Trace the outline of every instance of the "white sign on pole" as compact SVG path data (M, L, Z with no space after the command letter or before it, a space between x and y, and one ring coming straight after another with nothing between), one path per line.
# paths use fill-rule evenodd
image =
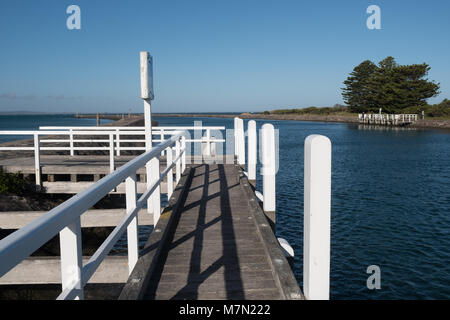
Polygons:
M152 56L147 52L143 51L140 52L141 84L141 99L147 99L154 100L153 81L152 58Z

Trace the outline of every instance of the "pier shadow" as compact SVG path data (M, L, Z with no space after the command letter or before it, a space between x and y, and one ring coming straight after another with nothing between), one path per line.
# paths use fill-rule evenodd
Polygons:
M239 265L239 260L231 210L230 190L240 184L229 185L224 165L212 165L204 164L195 166L195 179L203 179L203 184L191 184L189 191L193 194L200 194L197 201L186 203L187 199L184 199L183 210L174 220L174 224L151 279L147 290L146 299L162 298L167 299L189 299L216 298L215 293L220 292L220 298L233 299L244 299L245 295ZM217 256L217 245L222 245L222 252L220 257L207 263L201 259ZM185 272L165 272L166 267L174 269L181 268ZM211 172L217 172L220 178L211 180ZM181 254L184 244L189 252ZM175 235L178 228L183 231L178 233L179 238L175 239ZM191 215L193 216L182 220L183 214ZM205 287L204 282L213 276ZM193 245L189 245L186 241L193 241ZM214 228L218 223L222 223L220 227ZM171 251L177 249L176 253L171 255ZM192 229L192 224L196 225Z

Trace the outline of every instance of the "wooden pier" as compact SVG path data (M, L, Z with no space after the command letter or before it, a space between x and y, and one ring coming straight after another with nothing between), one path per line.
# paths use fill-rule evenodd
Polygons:
M0 164L4 171L33 175L38 191L77 194L47 212L17 213L16 221L9 220L15 213L9 212L0 217L0 222L7 226L19 229L0 240L0 284L14 284L17 280L61 282L62 291L56 299L63 300L85 299L85 286L97 280L106 284L127 279L118 299L288 299L329 299L331 192L331 141L322 135L311 135L305 140L303 270L303 294L286 257L293 258L294 252L286 240L275 237L276 217L276 176L278 169L277 131L272 124L264 123L258 131L255 120L248 121L247 132L243 119L235 118L233 134L222 132L217 138L211 135L212 130L225 130L225 127L152 127L150 102L153 98L152 58L148 52L141 52L141 97L144 103L144 127L123 128L110 126L104 129L99 127L85 128L59 127L25 131L0 131L0 135L28 135L34 138L23 145L0 147L0 151L29 152L29 157L4 157ZM91 256L83 256L82 228L111 224L115 227ZM91 209L109 193L125 193L125 208L101 211ZM30 255L59 235L59 264L52 258L38 260ZM108 254L125 234L127 257L116 258ZM139 246L139 228L142 223L152 224L153 228L144 247ZM227 148L221 155L216 153L215 143L224 143ZM262 185L255 187L258 159ZM40 151L66 152L70 155L43 155ZM162 209L162 192L167 192L168 203ZM92 152L104 154L79 157L78 152ZM124 153L140 151L127 158ZM59 267L58 277L52 271ZM193 139L189 130L195 131Z
M364 124L384 125L389 126L406 126L412 124L418 120L418 114L358 114L358 122Z
M254 194L251 186L238 165L203 165L188 167L178 188L156 227L159 232L152 234L142 252L143 252L121 294L120 299L302 299L303 297L290 267Z

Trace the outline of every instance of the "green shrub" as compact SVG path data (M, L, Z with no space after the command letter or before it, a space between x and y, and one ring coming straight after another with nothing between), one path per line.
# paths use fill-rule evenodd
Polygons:
M5 172L1 169L0 170L0 194L9 194L22 195L27 188L29 184L29 182L20 176L20 173L13 173L13 174Z
M419 115L419 118L422 114L423 110L425 114L425 117L450 117L450 100L444 99L441 103L433 105L416 106L410 107L409 107L403 110L402 113L417 114Z

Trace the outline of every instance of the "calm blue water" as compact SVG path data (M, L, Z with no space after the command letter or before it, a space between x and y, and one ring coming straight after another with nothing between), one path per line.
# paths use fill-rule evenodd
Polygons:
M304 139L311 134L323 134L331 139L333 148L332 159L332 214L331 257L331 299L450 299L450 132L431 130L365 130L353 124L285 121L271 121L279 131L280 163L277 179L277 235L288 240L296 252L294 267L295 276L302 286L303 214L303 175ZM227 129L233 127L233 119L209 118L170 118L156 117L160 125L192 125L194 120L202 120L204 125L226 125ZM378 265L381 269L381 289L372 291L366 288L367 275L366 270L369 265ZM258 127L266 122L257 120Z
M431 130L366 130L350 124L288 121L271 121L279 131L280 163L277 178L277 236L287 239L296 251L294 274L302 286L303 214L303 157L304 139L311 134L323 134L330 138L333 146L332 165L331 299L450 299L450 132ZM17 116L0 116L0 130L11 129L35 129L42 125L95 125L95 119L75 119L68 115L23 115ZM161 126L182 125L191 126L195 120L202 120L204 125L233 127L233 119L217 118L187 118L155 117ZM381 268L381 290L372 291L366 288L367 267L374 264ZM257 120L258 128L267 121ZM146 234L142 234L140 240L145 241Z
M74 116L69 114L63 114L55 115L43 114L41 115L0 115L0 130L35 130L39 128L39 126L96 126L96 119L88 119L74 118ZM8 141L30 138L30 136L4 136L0 135L0 143ZM112 122L112 120L101 119L101 124L104 124Z

